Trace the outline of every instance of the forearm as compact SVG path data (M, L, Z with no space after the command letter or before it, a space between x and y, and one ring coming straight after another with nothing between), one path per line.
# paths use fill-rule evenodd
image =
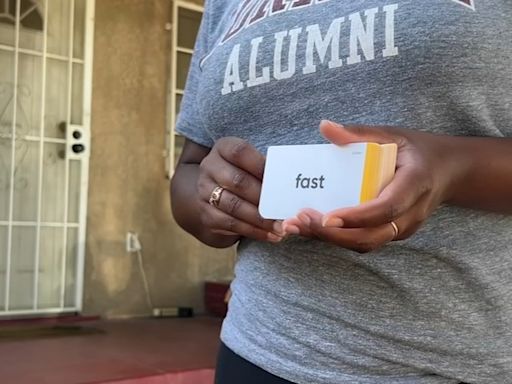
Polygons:
M226 248L234 244L239 240L239 236L227 236L213 233L201 224L201 212L200 201L196 186L199 173L199 164L179 164L171 182L171 204L174 218L181 228L188 232L205 244L217 248Z
M447 203L470 208L491 211L506 214L512 214L512 138L452 137L449 144L455 155L454 161L459 163L462 168L461 176L453 183L453 187L447 199Z

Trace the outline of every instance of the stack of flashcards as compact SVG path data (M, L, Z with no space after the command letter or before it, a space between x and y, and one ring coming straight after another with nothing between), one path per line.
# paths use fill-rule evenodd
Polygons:
M272 146L268 149L259 208L260 214L266 219L285 219L295 216L301 209L312 208L323 213L340 208L355 206L377 197L381 190L391 181L395 172L397 153L397 144L356 143L343 146L338 146L331 144L307 145Z

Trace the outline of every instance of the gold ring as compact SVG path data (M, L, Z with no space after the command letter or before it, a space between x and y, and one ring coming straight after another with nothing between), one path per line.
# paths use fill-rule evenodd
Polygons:
M209 204L213 206L218 207L220 203L221 196L224 189L223 187L218 186L216 187L215 187L211 193L209 200Z
M399 229L397 225L394 221L391 221L390 223L393 229L394 233L393 239L391 240L395 240L398 237L399 233Z

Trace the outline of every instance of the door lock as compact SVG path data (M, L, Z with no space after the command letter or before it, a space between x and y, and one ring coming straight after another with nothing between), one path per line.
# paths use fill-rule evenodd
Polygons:
M74 144L73 146L72 144L72 149L75 154L77 154L81 153L85 150L85 146L81 144Z

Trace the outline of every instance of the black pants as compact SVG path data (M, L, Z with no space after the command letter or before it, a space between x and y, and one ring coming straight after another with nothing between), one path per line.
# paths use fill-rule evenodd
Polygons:
M294 384L265 371L237 355L222 343L221 344L218 356L215 378L215 384Z
M221 344L218 355L215 377L215 384L294 384L286 380L280 378L260 368L237 355L222 343Z

